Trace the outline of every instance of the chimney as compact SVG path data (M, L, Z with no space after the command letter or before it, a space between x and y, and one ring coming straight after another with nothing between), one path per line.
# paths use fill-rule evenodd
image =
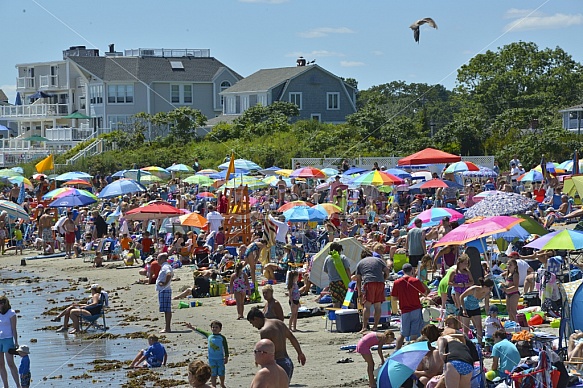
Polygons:
M113 53L115 52L115 48L114 44L109 44L109 53Z

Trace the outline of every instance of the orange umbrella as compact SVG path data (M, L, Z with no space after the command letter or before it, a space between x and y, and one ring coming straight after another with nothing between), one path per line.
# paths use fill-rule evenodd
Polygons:
M299 200L297 201L288 202L277 209L277 212L284 212L296 206L308 206L310 207L315 206L312 203Z
M93 186L90 183L84 180L80 179L73 179L62 184L62 185L69 186L76 186L76 185L89 187Z
M190 226L202 229L207 227L208 223L208 220L198 213L194 212L191 213L179 216L180 224L186 226Z
M314 206L319 210L321 210L330 215L334 213L338 213L342 211L342 209L338 206L331 203L324 203Z

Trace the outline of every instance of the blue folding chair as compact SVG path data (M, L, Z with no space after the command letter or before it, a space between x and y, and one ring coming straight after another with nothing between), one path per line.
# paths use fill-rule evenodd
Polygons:
M80 331L86 331L92 327L98 330L102 330L104 332L109 329L106 324L105 313L105 309L108 305L108 297L106 293L102 292L100 298L100 308L98 313L91 315L87 316L83 315L80 316L79 325ZM84 323L88 325L84 328L83 327Z

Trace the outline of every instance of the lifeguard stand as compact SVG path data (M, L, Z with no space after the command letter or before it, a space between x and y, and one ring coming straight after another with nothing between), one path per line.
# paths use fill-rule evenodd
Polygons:
M226 245L231 246L238 246L242 244L248 245L251 241L252 232L251 228L249 194L248 186L244 185L233 189L227 189L225 194L228 198L229 204L227 212L224 216L224 226Z

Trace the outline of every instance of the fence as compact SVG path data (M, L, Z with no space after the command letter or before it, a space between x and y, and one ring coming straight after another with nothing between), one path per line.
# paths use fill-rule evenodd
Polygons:
M375 162L377 162L379 167L384 166L387 168L394 168L398 166L398 160L403 157L380 157L360 157L353 159L347 159L348 163L352 166L369 169L373 167ZM318 168L339 168L345 158L293 158L291 164L291 169L298 163L302 166L310 166ZM466 161L471 162L477 165L492 168L494 167L494 156L461 156L462 161Z

